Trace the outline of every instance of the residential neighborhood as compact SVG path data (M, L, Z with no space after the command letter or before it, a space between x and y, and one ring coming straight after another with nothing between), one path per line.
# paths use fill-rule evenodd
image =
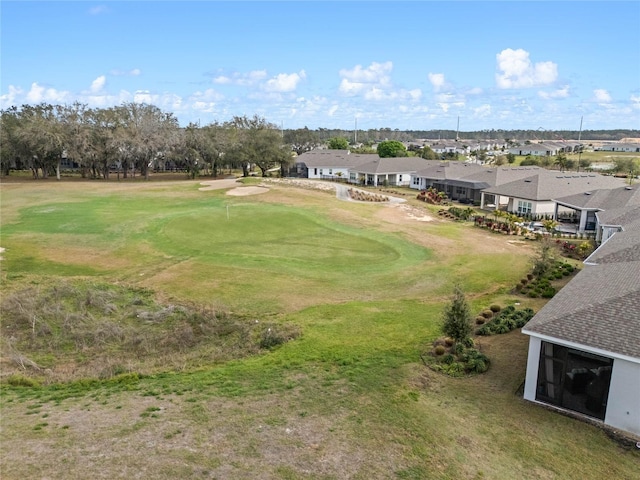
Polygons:
M575 231L595 233L593 219L581 218L579 222L576 214L558 206L558 199L579 195L588 195L597 190L607 191L625 186L625 179L593 172L564 172L533 166L520 167L484 165L459 161L426 160L419 157L380 158L377 154L353 154L348 150L323 150L311 150L295 158L293 171L303 178L342 181L353 184L377 187L386 186L408 187L420 191L433 188L445 193L449 199L465 204L470 204L489 211L500 210L533 219L544 218L562 219L569 223L578 222Z

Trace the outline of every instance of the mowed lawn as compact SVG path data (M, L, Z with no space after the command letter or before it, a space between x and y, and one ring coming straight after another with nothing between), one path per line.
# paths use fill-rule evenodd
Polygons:
M269 479L418 478L636 478L640 463L638 453L622 447L597 428L529 404L515 394L524 378L527 342L519 332L481 340L481 347L493 361L488 373L464 379L446 378L425 368L419 356L439 333L440 313L455 282L463 285L474 309L517 301L508 293L529 267L530 246L451 222L419 222L387 206L341 202L329 193L275 186L267 194L231 198L222 191L198 191L198 182L100 183L4 182L1 188L2 281L5 292L77 278L152 289L162 302L191 302L230 310L253 322L267 320L300 327L300 338L257 356L188 370L31 388L2 386L2 478L257 478Z

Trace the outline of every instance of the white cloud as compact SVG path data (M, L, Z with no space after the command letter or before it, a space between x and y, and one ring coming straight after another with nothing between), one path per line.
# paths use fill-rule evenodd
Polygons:
M191 99L202 101L219 101L225 98L222 94L218 92L213 89L208 89L203 92L197 91L192 94L190 98Z
M506 49L496 55L498 73L496 73L496 78L497 86L502 89L525 88L548 85L554 82L558 76L557 65L551 61L544 62L532 63L529 57L529 52L522 49L515 50L511 49Z
M16 87L12 85L9 85L8 90L9 90L7 94L0 95L0 108L7 108L11 106L18 105L16 99L20 97L24 92L20 87Z
M474 111L475 116L483 118L486 117L490 116L492 111L491 107L492 106L488 104L484 104L479 107L473 108L473 113Z
M364 69L361 65L357 65L352 69L343 69L338 72L342 79L339 88L339 92L345 95L353 97L361 94L365 100L376 101L390 101L405 100L416 101L420 99L423 92L419 89L408 90L404 89L394 89L389 75L394 65L389 61L384 63L374 62Z
M302 70L298 73L286 74L284 73L280 74L275 77L268 80L264 86L264 90L271 92L290 92L295 90L300 81L306 78L306 74L304 70Z
M556 99L565 98L569 97L570 92L569 91L569 87L570 86L566 85L559 89L549 92L543 91L539 91L538 94L541 98L546 99Z
M413 100L419 100L422 96L422 91L419 89L412 89L414 90L409 90L407 93L409 97Z
M36 82L34 82L26 96L27 103L37 104L42 102L59 103L64 103L69 97L69 92L65 91L60 91L53 88L46 88L40 85Z
M612 98L608 91L604 89L595 89L593 92L595 101L599 103L608 103L612 101Z
M114 76L138 76L141 74L141 70L137 68L135 68L131 70L124 70L114 69L110 71L110 74Z
M98 93L103 89L106 82L106 76L102 75L98 77L91 83L90 90L93 94Z
M352 69L340 69L339 74L342 79L339 88L340 92L348 95L352 95L360 93L365 90L369 90L373 87L386 87L390 85L390 81L389 74L393 67L392 62L388 61L384 63L374 62L364 69L361 65L357 65Z
M432 85L435 91L439 91L445 84L445 79L444 74L438 73L428 73L428 78Z
M213 78L213 82L217 84L229 84L243 86L251 86L255 85L267 77L267 72L264 70L257 70L246 73L235 72L230 75L221 75Z
M333 105L327 112L328 116L331 117L335 114L339 107L337 106L339 105Z
M470 88L466 93L469 95L479 95L483 93L483 89L479 87L472 87L474 88Z
M630 97L631 104L632 108L636 109L640 109L640 95L633 95L633 93Z

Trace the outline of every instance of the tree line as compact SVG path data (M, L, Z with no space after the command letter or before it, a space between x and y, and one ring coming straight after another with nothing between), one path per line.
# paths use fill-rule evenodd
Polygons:
M0 166L3 175L9 175L11 169L30 170L34 178L46 178L54 174L59 180L63 163L72 165L79 170L83 178L100 178L109 179L111 174L125 177L138 174L148 179L150 171L181 170L194 178L202 173L216 176L225 169L241 169L246 177L251 167L256 166L264 176L272 168L284 169L291 161L291 147L284 142L281 130L261 117L236 116L225 122L216 122L203 126L192 123L181 129L176 116L150 104L126 103L110 108L89 108L86 104L56 105L43 103L33 106L12 107L1 111Z

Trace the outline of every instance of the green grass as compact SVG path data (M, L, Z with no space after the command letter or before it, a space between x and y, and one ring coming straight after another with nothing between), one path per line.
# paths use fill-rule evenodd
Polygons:
M321 479L421 478L577 478L635 478L640 464L637 452L622 447L597 428L529 404L515 394L524 377L527 349L525 337L516 332L480 340L480 349L492 359L487 374L457 379L441 376L425 368L418 356L439 334L440 314L455 282L463 283L474 313L493 303L533 305L534 301L511 296L509 290L530 269L528 249L506 244L508 237L486 235L465 224L442 222L388 225L375 221L376 206L353 204L343 206L329 194L323 199L289 188L285 204L266 195L229 199L220 192L197 192L197 182L135 184L136 188L104 184L41 184L34 182L1 189L0 245L7 248L0 266L4 290L9 294L28 287L43 291L68 281L92 288L127 292L117 306L144 302L183 303L227 309L250 324L300 328L301 335L294 340L246 358L217 362L209 350L202 354L196 367L179 368L173 364L145 374L132 359L125 372L105 379L85 378L50 385L44 372L17 371L1 388L3 445L0 461L4 478L90 478L97 470L110 478L127 478L133 470L152 478L298 478ZM44 350L37 359L52 369L60 357Z

